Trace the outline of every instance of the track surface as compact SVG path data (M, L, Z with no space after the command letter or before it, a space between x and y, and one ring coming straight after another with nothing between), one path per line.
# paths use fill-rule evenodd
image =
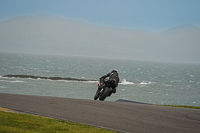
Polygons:
M171 107L159 106L144 104L133 103L115 102L87 100L78 99L62 98L56 97L38 96L26 95L10 94L0 93L0 106L21 111L45 116L49 116L55 118L59 118L76 122L99 126L117 130L122 132L147 133L145 132L162 133L195 133L200 132L200 109L195 109L177 108Z

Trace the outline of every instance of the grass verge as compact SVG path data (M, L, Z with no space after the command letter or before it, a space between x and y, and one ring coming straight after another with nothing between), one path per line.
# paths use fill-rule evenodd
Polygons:
M64 133L62 132L73 133L103 133L101 132L108 133L115 133L114 131L106 130L108 129L98 128L82 124L75 123L73 122L55 119L51 118L43 117L32 115L18 113L14 113L10 112L0 111L0 132L11 133Z
M176 107L187 108L200 109L200 107L196 106L192 106L180 105L158 105L161 106L165 106Z

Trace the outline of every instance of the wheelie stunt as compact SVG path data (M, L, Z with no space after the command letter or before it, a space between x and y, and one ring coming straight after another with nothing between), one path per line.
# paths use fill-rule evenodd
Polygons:
M109 72L108 74L103 76L99 79L99 83L97 87L97 91L94 97L94 100L97 100L99 97L99 100L104 101L107 96L111 96L112 93L116 93L116 87L117 87L119 82L119 78L118 74L116 70L112 70L110 74ZM108 77L109 77L109 79L105 79Z

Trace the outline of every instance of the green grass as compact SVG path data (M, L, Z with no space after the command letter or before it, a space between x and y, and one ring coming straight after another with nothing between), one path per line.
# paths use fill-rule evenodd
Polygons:
M159 105L161 106L165 106L176 107L187 108L200 109L200 107L196 106L192 106L180 105Z
M61 133L65 132L70 133L100 133L104 132L105 133L114 133L114 131L106 130L108 129L98 128L82 124L75 123L73 122L55 119L44 117L32 115L17 113L15 113L0 111L0 132L7 133Z

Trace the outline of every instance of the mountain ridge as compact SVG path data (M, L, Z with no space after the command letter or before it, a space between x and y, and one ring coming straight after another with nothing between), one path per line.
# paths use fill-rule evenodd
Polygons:
M93 24L88 23L83 21L70 19L66 18L59 17L50 15L42 14L38 15L25 15L11 18L6 20L0 21L0 24L6 22L6 23L12 21L16 20L20 20L25 19L23 20L28 20L36 18L40 18L44 19L44 18L48 19L52 19L50 20L54 19L71 22L76 23L80 23L92 26L104 28L117 29L121 30L134 31L141 31L154 32L153 31L142 29L131 29L119 28L111 27L101 26ZM172 27L167 29L160 32L155 32L153 33L159 33L164 32L170 30L185 28L195 28L200 29L200 27L193 25L189 23L185 23L183 24L182 24L175 26Z
M123 29L117 28L103 27L89 24L84 22L72 20L51 16L42 15L37 16L23 16L0 22L0 43L1 51L9 51L30 52L39 53L60 54L76 56L86 56L110 58L136 59L141 60L158 60L181 61L185 61L200 62L200 60L195 56L200 56L199 51L200 47L199 44L200 28L189 24L186 24L174 27L159 33L143 30Z

